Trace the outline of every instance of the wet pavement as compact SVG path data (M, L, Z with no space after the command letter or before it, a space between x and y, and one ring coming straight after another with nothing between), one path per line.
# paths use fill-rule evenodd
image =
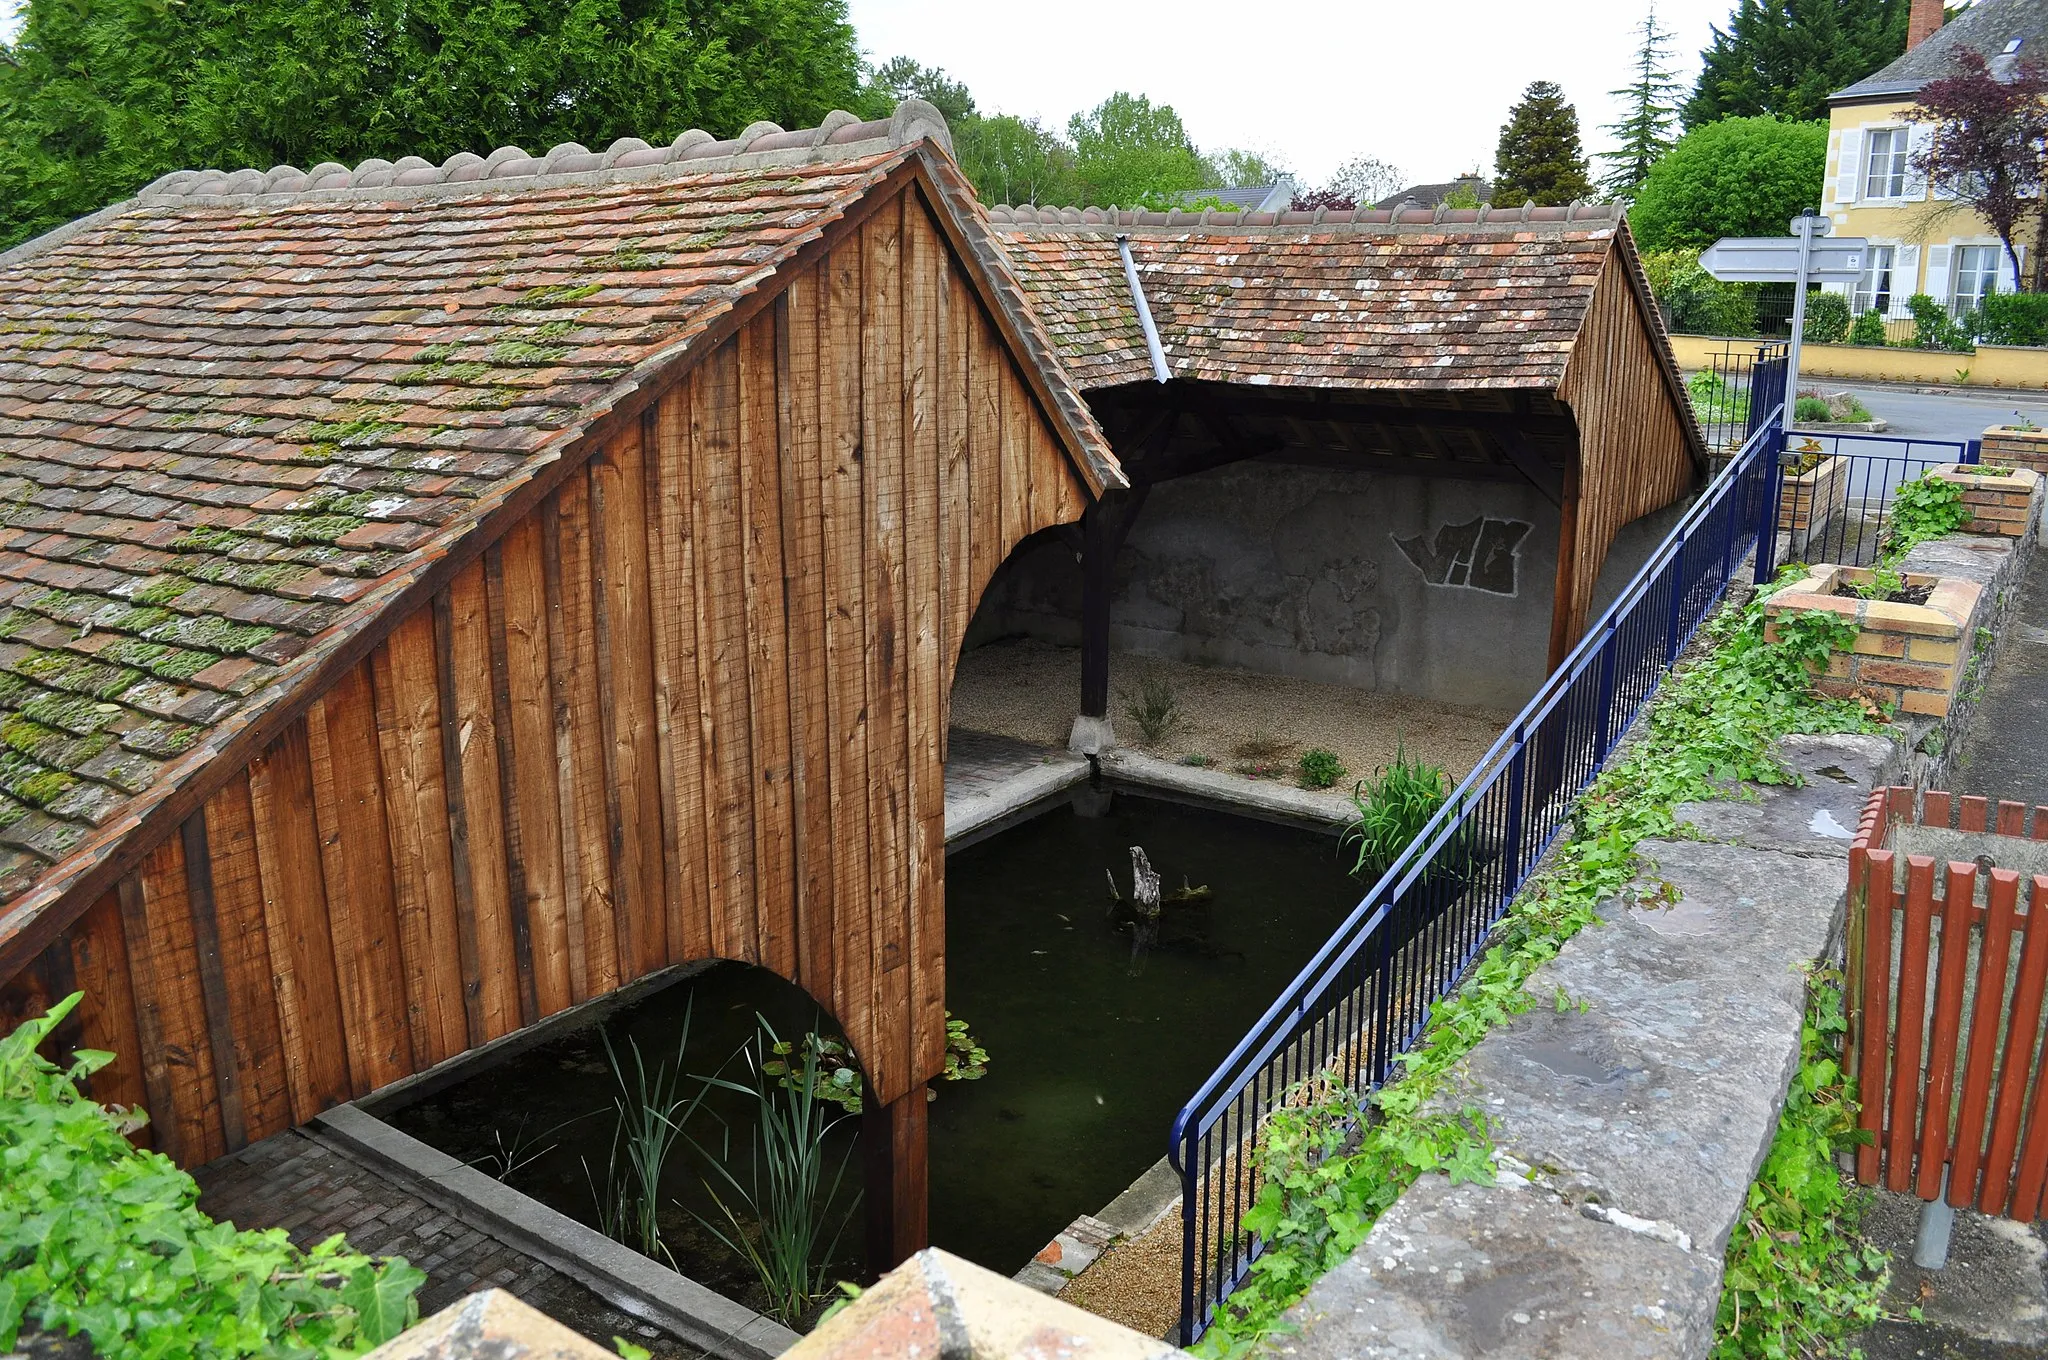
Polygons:
M2018 581L2021 594L2003 630L1997 660L1986 683L1980 707L1959 750L1950 782L1955 792L2048 805L2048 552L2036 546Z

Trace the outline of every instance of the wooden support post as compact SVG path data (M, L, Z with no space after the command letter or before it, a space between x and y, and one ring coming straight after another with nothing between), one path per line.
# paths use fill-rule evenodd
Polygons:
M866 1208L868 1270L875 1278L929 1245L928 1200L927 1095L922 1082L886 1106L871 1098L863 1105L861 1132L866 1173L864 1200Z
M1567 463L1563 484L1553 616L1546 673L1555 672L1570 652L1584 626L1583 605L1578 597L1578 558L1580 491L1579 460L1575 457Z
M1113 494L1087 508L1082 518L1082 665L1080 709L1069 747L1084 754L1094 755L1114 744L1108 714L1109 686L1109 640L1115 561L1149 490L1149 483L1138 483L1128 494Z

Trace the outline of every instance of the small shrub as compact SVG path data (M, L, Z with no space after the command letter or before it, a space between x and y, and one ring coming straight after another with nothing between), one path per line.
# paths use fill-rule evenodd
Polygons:
M1834 417L1828 402L1823 398L1816 396L1801 396L1795 401L1794 420L1807 423L1825 423L1833 421Z
M1206 768L1214 763L1209 756L1198 753L1190 753L1181 757L1179 763L1184 766L1195 768Z
M1847 337L1848 344L1866 346L1884 346L1887 342L1883 315L1871 309L1857 317L1849 329Z
M1696 416L1703 425L1711 425L1741 418L1747 415L1747 393L1731 386L1720 373L1711 369L1700 369L1687 379L1688 394Z
M2013 346L2048 346L2048 294L2014 294L1987 295L1970 319L1972 332L1982 343Z
M1187 716L1179 701L1176 687L1163 675L1147 674L1141 680L1135 692L1126 691L1121 696L1125 713L1138 728L1147 745L1156 745L1187 724Z
M1915 324L1913 348L1949 352L1968 352L1972 347L1970 338L1950 315L1945 305L1925 294L1915 294L1908 300Z
M1394 763L1377 768L1372 778L1356 785L1352 796L1357 816L1345 833L1345 844L1356 846L1356 856L1351 872L1362 879L1377 880L1415 839L1446 800L1450 786L1442 768L1406 757L1404 748L1398 746Z
M1655 297L1669 312L1671 330L1676 333L1722 336L1748 336L1756 334L1758 284L1722 283L1699 266L1698 249L1674 249L1644 253L1643 263Z
M1299 762L1300 783L1305 789L1329 789L1348 772L1336 753L1324 748L1312 748L1301 755Z
M198 1211L196 1183L161 1154L138 1149L124 1136L142 1116L108 1111L81 1094L76 1082L114 1059L112 1054L80 1049L65 1070L40 1057L35 1049L81 1001L76 993L0 1041L0 1166L5 1168L0 1204L0 1354L13 1350L21 1331L90 1336L92 1353L114 1360L280 1356L301 1360L361 1354L394 1337L417 1318L416 1292L427 1276L401 1258L378 1260L352 1253L338 1234L307 1252L294 1248L284 1230L239 1231Z
M1963 504L1961 487L1928 474L1900 486L1895 494L1884 544L1884 563L1895 563L1918 544L1956 532L1969 522L1971 514Z
M1821 292L1808 296L1802 339L1808 343L1833 344L1842 342L1849 330L1851 319L1848 301L1844 294Z

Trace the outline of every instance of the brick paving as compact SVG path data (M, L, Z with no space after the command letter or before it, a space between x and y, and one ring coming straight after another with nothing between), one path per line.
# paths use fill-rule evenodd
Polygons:
M217 1220L229 1220L242 1228L283 1227L302 1248L342 1231L355 1250L374 1255L402 1256L429 1276L418 1297L421 1315L426 1317L478 1289L501 1287L610 1350L613 1336L624 1336L666 1360L697 1360L703 1353L618 1310L583 1285L423 1198L419 1193L308 1132L292 1129L201 1167L192 1174L201 1188L200 1209Z

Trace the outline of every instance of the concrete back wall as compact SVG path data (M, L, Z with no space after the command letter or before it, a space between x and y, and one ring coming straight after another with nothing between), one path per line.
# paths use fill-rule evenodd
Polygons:
M1118 560L1111 644L1119 651L1414 695L1454 704L1518 708L1544 678L1556 567L1559 511L1527 484L1427 478L1326 469L1254 460L1155 486ZM1027 541L997 576L968 635L968 646L1015 633L1078 646L1081 575L1069 545L1048 537ZM1599 587L1603 608L1677 516L1676 508L1631 524L1618 541Z

